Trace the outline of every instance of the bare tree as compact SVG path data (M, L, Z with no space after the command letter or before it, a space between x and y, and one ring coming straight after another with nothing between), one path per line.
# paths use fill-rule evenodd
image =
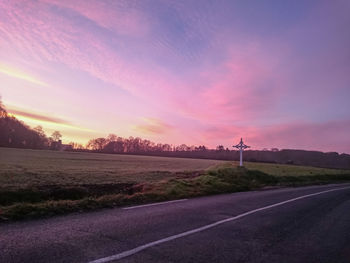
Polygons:
M225 149L223 145L219 145L216 147L216 151L224 151Z
M45 133L42 127L43 126L38 125L40 126L36 126L36 127L32 129L36 132L37 132L38 135L42 137L46 137Z
M103 148L107 145L108 142L107 139L100 137L102 138L99 138L93 139L88 142L87 147L89 149L100 151L104 149Z
M0 98L0 118L4 118L7 117L7 112L2 102L1 97Z
M107 138L107 141L110 142L117 141L117 137L118 139L117 135L113 134L109 134Z
M60 132L58 131L54 131L51 136L54 141L59 141L60 140L62 136Z
M71 145L74 150L80 150L84 149L83 145L75 142L70 142L69 145Z

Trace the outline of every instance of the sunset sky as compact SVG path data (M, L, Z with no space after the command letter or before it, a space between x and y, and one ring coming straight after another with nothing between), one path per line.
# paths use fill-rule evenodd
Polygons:
M0 0L0 95L8 111L32 127L41 125L49 135L55 130L61 131L64 142L86 143L89 139L114 133L122 137L137 136L161 143L215 146L219 144L230 147L242 137L254 149L277 147L281 148L345 152L350 152L350 0L288 1L206 1L202 0L146 1L39 0L35 1Z

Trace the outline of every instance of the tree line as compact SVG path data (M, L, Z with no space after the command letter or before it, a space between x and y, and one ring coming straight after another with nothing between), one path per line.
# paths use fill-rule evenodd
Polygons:
M26 148L35 149L48 149L56 142L60 141L62 134L58 131L53 132L51 136L47 136L41 126L38 126L33 129L24 123L8 113L0 98L0 147Z
M177 145L179 146L168 144L156 143L149 140L131 136L127 138L120 137L114 134L110 134L105 138L102 137L90 140L86 146L87 149L97 152L112 153L134 153L157 152L185 151L205 151L209 148L203 145L199 146L188 146L185 144Z

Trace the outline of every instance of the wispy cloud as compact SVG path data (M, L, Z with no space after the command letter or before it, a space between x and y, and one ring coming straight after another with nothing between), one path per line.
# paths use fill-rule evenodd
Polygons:
M80 15L85 17L100 26L118 34L126 35L139 38L146 35L150 32L149 22L150 18L142 10L141 3L126 1L124 0L112 2L96 1L90 0L84 1L83 5L76 2L68 1L48 0L41 1L57 7L69 9Z
M143 118L143 124L138 125L133 128L136 130L144 134L153 134L151 135L158 134L164 134L169 132L175 128L173 126L166 123L161 120L153 118Z
M54 125L55 126L63 128L67 128L87 132L96 132L96 131L86 128L75 125L69 121L64 119L52 116L44 113L34 112L30 110L27 110L16 107L12 106L8 107L8 112L14 116L21 120L32 122L45 126L49 125L50 126Z
M2 64L0 64L0 73L4 74L10 77L26 81L33 84L39 85L45 87L47 87L50 86L46 83L33 76L28 73L21 71L12 67L7 66Z
M42 114L25 111L13 109L14 108L9 108L9 113L13 114L13 115L25 117L36 120L40 121L49 122L57 124L63 124L70 125L70 123L69 122L59 118L52 117Z

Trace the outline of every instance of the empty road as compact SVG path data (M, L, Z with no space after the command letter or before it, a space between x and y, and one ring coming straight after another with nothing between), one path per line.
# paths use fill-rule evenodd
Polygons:
M95 212L76 214L41 220L0 224L0 262L12 263L17 262L92 262L96 263L109 262L266 262L270 263L291 262L313 262L321 263L350 262L350 184L340 184L236 193L205 197L147 206L108 209Z

